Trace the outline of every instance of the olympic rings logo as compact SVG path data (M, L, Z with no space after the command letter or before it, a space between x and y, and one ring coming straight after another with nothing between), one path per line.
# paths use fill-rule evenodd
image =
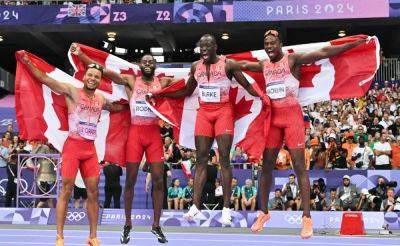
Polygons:
M286 222L288 222L290 224L301 224L302 222L302 217L298 215L294 215L286 214L284 218Z
M5 197L7 185L8 179L4 179L0 180L0 194ZM19 181L20 183L20 193L26 193L28 189L28 184L26 180L21 178Z
M69 221L74 221L78 222L85 218L86 217L86 213L84 212L68 212L66 217L68 220Z

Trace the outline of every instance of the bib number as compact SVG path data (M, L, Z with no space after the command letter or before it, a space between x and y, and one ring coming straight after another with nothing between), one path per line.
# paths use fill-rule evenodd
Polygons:
M97 124L80 121L78 125L78 134L82 137L89 140L95 140L97 133Z
M285 82L278 81L280 82L274 82L268 85L266 89L266 92L268 96L272 99L278 99L285 98L286 96L286 87L284 83Z
M199 87L200 97L201 101L206 102L220 102L220 88L216 86L206 86L200 85Z
M144 101L136 101L135 104L135 115L144 117L148 117L155 118L157 117L146 104Z

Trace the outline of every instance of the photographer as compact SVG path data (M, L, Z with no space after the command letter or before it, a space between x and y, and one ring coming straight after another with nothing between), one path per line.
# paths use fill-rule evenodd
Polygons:
M336 189L332 188L331 190L330 188L330 196L328 200L326 200L326 205L324 208L325 211L340 211L344 209L341 206L341 201L337 197Z
M396 201L394 195L394 189L392 188L388 188L386 194L387 198L386 199L382 201L381 205L380 210L381 211L387 212L394 211L394 209Z
M368 193L367 198L370 200L373 211L380 211L382 206L382 201L387 200L387 191L388 189L397 187L397 182L393 181L389 182L385 182L384 178L380 177L378 180L377 186L375 188L368 190Z
M366 170L371 166L373 159L374 155L372 149L369 147L365 145L365 141L363 137L361 137L357 139L359 143L357 147L353 149L351 160L351 167L354 169L359 169Z
M299 187L295 182L295 178L297 177L293 174L290 174L289 177L289 183L287 183L283 186L282 191L282 196L285 197L286 203L286 207L292 207L294 203L295 198L299 196Z
M337 194L342 203L343 209L345 211L349 210L354 211L356 210L356 202L359 195L356 186L350 183L350 176L346 175L344 176L343 177L343 185L337 188Z
M358 202L356 210L359 211L371 211L372 209L370 200L367 198L369 194L368 190L367 189L363 189L361 192L360 198Z
M311 201L310 203L311 207L310 209L313 211L321 211L325 210L326 206L325 194L321 192L320 188L318 184L314 184L313 187L310 197Z
M282 193L281 189L276 189L275 192L275 197L269 200L268 205L268 209L271 210L280 210L280 211L284 210L284 202L282 197Z

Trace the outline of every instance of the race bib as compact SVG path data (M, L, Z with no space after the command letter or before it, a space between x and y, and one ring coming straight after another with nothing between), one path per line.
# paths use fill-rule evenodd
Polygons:
M147 105L145 102L146 101L136 101L135 104L135 115L137 116L148 117L155 118L157 117Z
M95 140L97 133L97 124L80 121L78 124L78 134L82 137L89 140Z
M268 96L272 99L278 99L285 98L286 96L286 87L284 83L284 81L280 81L276 82L273 82L267 85L266 92Z
M216 86L210 86L200 85L199 88L199 92L201 101L206 102L220 102L220 88Z

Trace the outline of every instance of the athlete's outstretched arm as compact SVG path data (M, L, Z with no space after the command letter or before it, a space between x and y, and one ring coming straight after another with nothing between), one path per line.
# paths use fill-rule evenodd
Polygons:
M132 90L134 83L135 79L135 75L122 75L115 72L109 69L105 68L103 70L103 74L106 78L107 77L117 84L126 85L130 87ZM94 63L100 65L101 67L101 64L99 64L90 58L85 54L81 51L80 47L75 43L72 43L71 48L70 46L71 53L75 55L87 66Z
M269 104L269 100L264 92L259 89L256 83L253 87L248 81L242 72L240 68L240 66L236 61L232 60L228 59L230 60L227 60L227 65L229 66L228 70L232 75L238 82L247 92L253 96L263 98L261 99L265 102L263 103Z
M364 43L368 40L366 39L362 39L350 43L346 43L341 45L334 45L328 46L314 52L307 53L303 54L292 54L289 56L292 56L296 65L307 64L309 64L319 60L327 58L338 55L359 45Z
M241 69L244 70L248 70L254 72L262 72L262 63L261 61L257 62L253 62L244 60L240 61L238 61L239 64Z
M105 96L102 96L104 101L103 108L103 110L107 110L111 112L117 112L122 111L129 108L129 105L127 104L121 104L113 102L111 102L108 100L103 97Z
M71 85L58 81L50 77L46 74L39 70L26 54L24 53L22 57L22 62L27 65L27 67L35 78L47 86L52 90L59 94L70 96L72 95L73 91L75 88Z
M166 93L158 94L153 95L156 97L161 97L178 98L182 97L189 96L193 93L197 86L197 82L195 78L194 77L195 67L196 67L195 63L193 63L191 69L190 77L189 78L184 88L178 91Z

